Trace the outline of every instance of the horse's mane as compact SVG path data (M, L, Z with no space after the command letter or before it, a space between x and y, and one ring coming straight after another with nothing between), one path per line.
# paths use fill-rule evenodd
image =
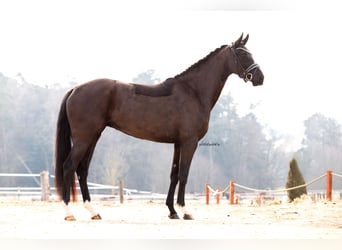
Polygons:
M190 72L199 67L207 61L213 56L214 56L219 52L225 47L228 45L222 45L221 47L217 48L213 51L208 54L208 55L201 59L200 60L189 67L184 71L181 73L175 76L175 78L178 78L183 76Z

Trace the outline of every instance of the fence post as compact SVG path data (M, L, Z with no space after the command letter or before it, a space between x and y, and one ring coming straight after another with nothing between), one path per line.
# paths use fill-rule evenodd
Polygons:
M124 194L123 189L123 182L121 179L119 182L119 191L120 199L120 203L123 204L124 199L124 195L123 192Z
M43 171L40 173L41 191L41 199L42 201L46 201L49 200L50 191L49 178L49 172L47 171Z
M330 170L329 169L326 173L326 197L327 201L331 201L332 199L332 171Z
M234 186L234 181L230 181L230 198L229 196L230 200L230 204L233 205L234 203L234 191L235 193Z
M220 195L219 191L220 193L220 188L217 188L216 193L217 191L216 196L216 204L219 204L220 202Z
M209 205L210 190L209 189L209 183L206 183L206 204Z

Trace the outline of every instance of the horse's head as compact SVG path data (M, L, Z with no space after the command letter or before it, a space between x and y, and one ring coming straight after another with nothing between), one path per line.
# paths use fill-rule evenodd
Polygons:
M255 63L251 53L245 46L248 40L249 36L248 34L243 40L243 33L238 40L231 45L231 51L233 55L233 59L234 63L233 72L235 73L246 82L251 81L254 86L262 85L264 80L264 76L258 64Z

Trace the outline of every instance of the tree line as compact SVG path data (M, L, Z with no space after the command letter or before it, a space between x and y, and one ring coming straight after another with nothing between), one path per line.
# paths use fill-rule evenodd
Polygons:
M244 185L256 188L271 189L285 186L290 160L295 156L305 179L309 180L323 174L328 168L342 174L341 158L342 138L341 125L335 120L318 113L307 118L304 123L305 129L302 146L299 150L288 152L285 148L285 144L280 143L286 136L266 129L258 120L252 109L248 114L240 116L237 111L237 105L231 95L229 93L221 95L211 114L208 134L200 141L191 166L187 189L188 192L204 192L204 186L207 181L215 186L226 187L231 179ZM61 101L66 91L75 84L71 82L69 87L64 87L58 84L44 87L9 78L0 73L0 173L38 173L43 170L47 170L53 174L54 170L53 161L56 120ZM88 181L116 186L119 180L123 180L126 187L142 190L163 193L167 192L172 159L173 145L156 143L137 139L110 128L106 128L98 142L90 168ZM0 177L0 186L37 186L37 180L22 178ZM154 74L154 70L149 70L136 76L132 81L154 84L160 81ZM324 188L324 183L313 188ZM335 183L341 187L341 183Z

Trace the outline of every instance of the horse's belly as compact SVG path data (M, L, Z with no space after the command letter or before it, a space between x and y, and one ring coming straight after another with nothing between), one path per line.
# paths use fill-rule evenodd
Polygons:
M124 120L115 124L113 127L129 135L137 138L149 140L158 142L173 143L178 140L178 133L176 128L172 127L167 124L161 122L157 123L148 123L137 119L137 120L133 122L128 120Z
M150 140L160 142L165 142L170 143L174 142L178 140L179 130L179 126L180 114L173 109L161 107L164 105L157 104L153 105L154 104L146 105L146 104L142 106L134 105L130 107L122 108L119 113L114 116L112 120L113 124L111 126L127 134L138 138Z

